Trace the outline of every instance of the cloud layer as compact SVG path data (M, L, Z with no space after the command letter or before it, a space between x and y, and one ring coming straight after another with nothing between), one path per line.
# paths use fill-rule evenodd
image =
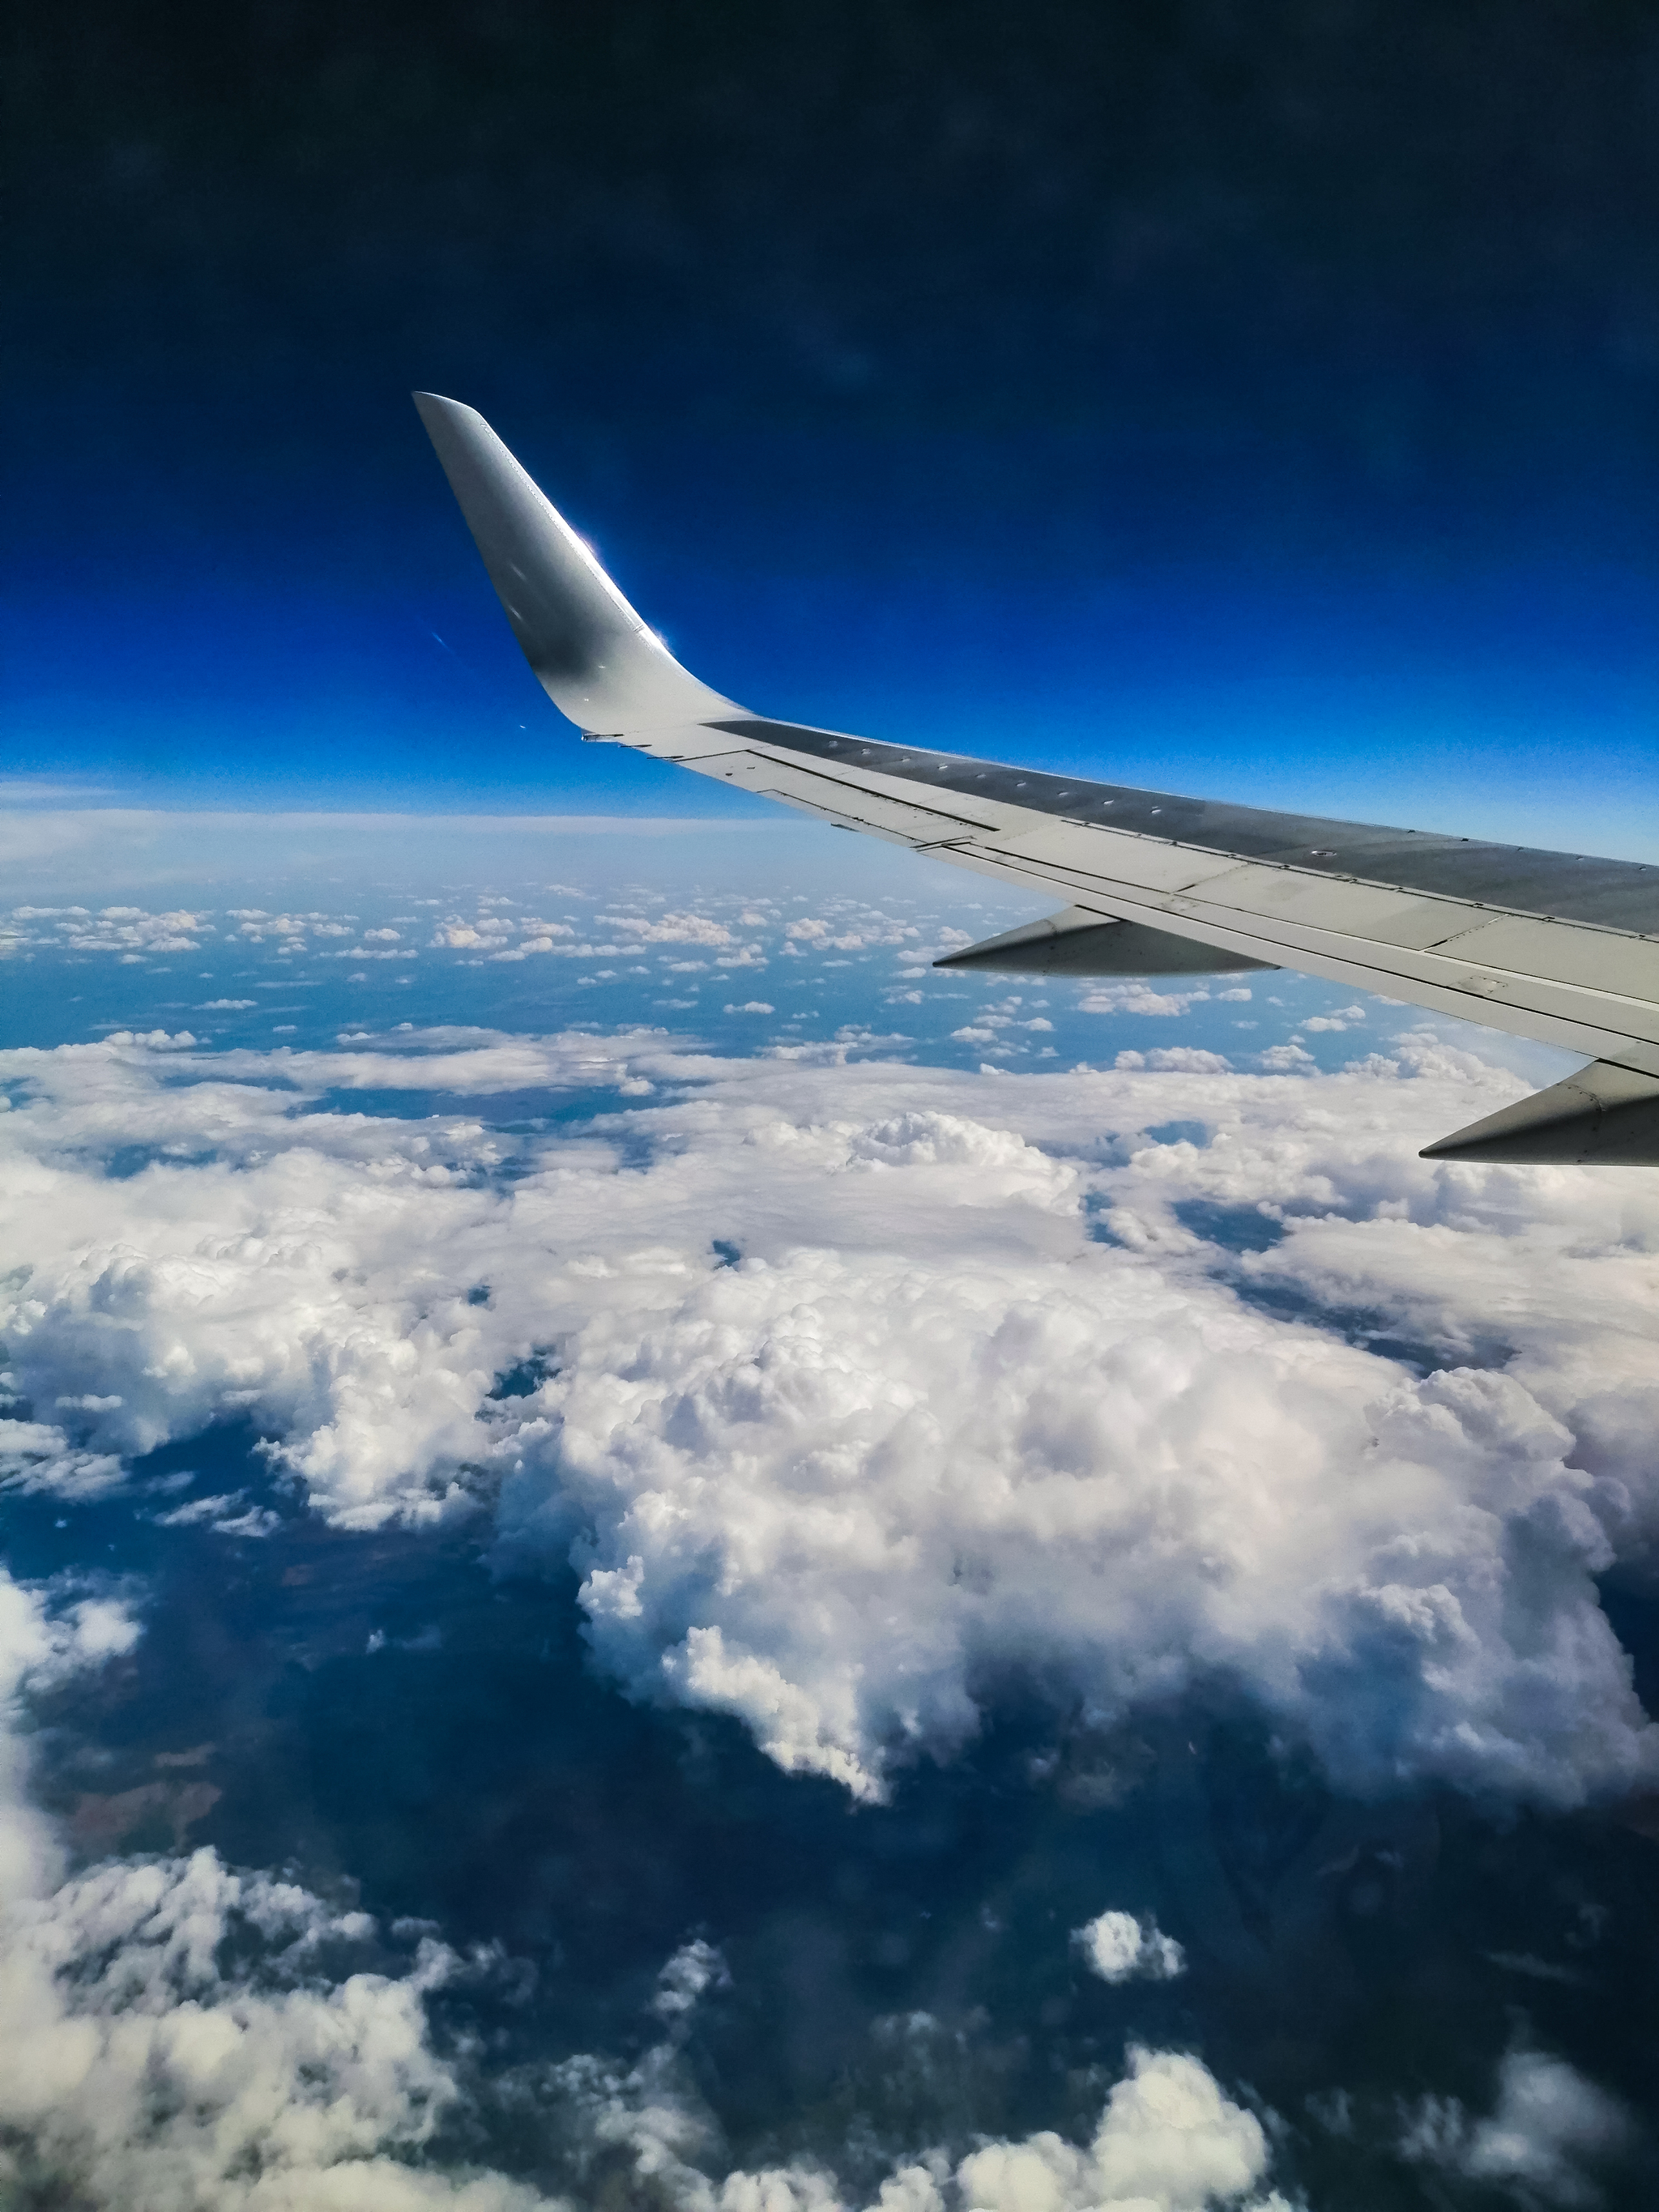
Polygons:
M1655 1742L1595 1594L1598 1571L1647 1556L1659 1504L1649 1465L1659 1206L1639 1176L1435 1167L1414 1157L1419 1131L1487 1111L1513 1079L1416 1036L1335 1077L1146 1066L983 1081L817 1049L734 1062L677 1050L662 1037L396 1030L325 1053L207 1053L177 1032L3 1058L7 1481L70 1500L118 1492L134 1453L248 1414L316 1511L345 1528L488 1514L503 1559L577 1561L595 1650L632 1695L736 1714L777 1763L878 1797L906 1759L951 1757L1011 1687L1107 1726L1212 1680L1239 1685L1359 1792L1428 1779L1560 1806L1653 1784ZM131 1649L139 1626L120 1591L0 1582L0 2105L13 2189L70 2185L94 2206L462 2208L497 2212L585 2199L605 2173L678 2212L1041 2212L1273 2205L1274 2120L1182 2051L1137 2049L1099 2081L1095 2132L894 2148L873 2185L808 2162L735 2166L684 2057L697 2008L731 1986L718 1929L687 1936L641 1999L642 2057L577 2057L524 2081L486 2079L444 2008L505 1966L205 1852L65 1871L51 1826L28 1807L23 1700ZM1432 2098L1401 2117L1397 2156L1449 2182L1571 2207L1634 2140L1625 2111L1559 2059L1516 2049L1486 2115ZM1179 1974L1181 1950L1151 1919L1110 1909L1076 1931L1082 1966L1114 1985ZM228 1489L214 1498L135 1497L140 1512L257 1546L275 1516ZM489 2155L491 2115L536 2099L559 2167L516 2178ZM592 1115L561 1133L560 1100Z
M676 1053L654 1037L526 1039L438 1031L329 1054L202 1054L143 1039L6 1057L19 1102L4 1119L6 1247L21 1261L3 1320L19 1401L1 1438L16 1480L72 1489L118 1478L118 1456L251 1410L322 1513L349 1526L494 1500L502 1540L520 1555L575 1552L598 1650L633 1692L738 1714L777 1761L878 1796L896 1760L960 1746L1001 1685L1048 1686L1105 1721L1213 1674L1242 1681L1360 1789L1427 1776L1565 1804L1659 1776L1659 1748L1595 1594L1594 1574L1646 1546L1658 1502L1646 1456L1659 1205L1635 1176L1431 1167L1413 1156L1416 1131L1485 1111L1512 1079L1421 1042L1334 1079L1085 1072L986 1088L969 1077L805 1054L734 1063ZM599 1089L617 1105L588 1134L506 1139L466 1111L467 1097ZM321 1091L436 1093L424 1119L310 1109ZM1147 1142L1176 1103L1209 1141ZM1409 1337L1430 1347L1417 1368L1369 1347ZM152 1163L116 1182L104 1170L117 1144ZM495 1379L534 1357L534 1388L499 1395Z

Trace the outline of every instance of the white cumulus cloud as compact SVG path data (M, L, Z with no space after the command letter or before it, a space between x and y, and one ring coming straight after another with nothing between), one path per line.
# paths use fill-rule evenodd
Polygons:
M1114 1985L1133 1980L1164 1981L1176 1978L1185 1971L1185 1958L1182 1945L1159 1931L1154 1920L1109 1909L1073 1932L1073 1940L1093 1972Z
M1261 2211L1289 2212L1282 2197L1254 2195L1271 2164L1267 2136L1255 2115L1228 2099L1200 2062L1182 2054L1131 2049L1128 2075L1112 2089L1093 2142L1082 2149L1048 2132L1017 2142L993 2142L963 2162L958 2177L963 2212L1205 2212L1205 2208L1249 2198Z

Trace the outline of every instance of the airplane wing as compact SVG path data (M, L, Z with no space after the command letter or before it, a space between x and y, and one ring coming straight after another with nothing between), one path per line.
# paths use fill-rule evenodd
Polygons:
M552 701L592 741L613 741L786 804L834 827L876 836L1063 902L1055 915L951 956L937 965L1047 975L1167 975L1279 967L1294 969L1585 1054L1592 1063L1566 1081L1427 1148L1424 1157L1525 1163L1659 1164L1659 867L1190 799L817 729L757 715L702 684L672 658L477 412L450 399L420 392L415 401L526 658Z

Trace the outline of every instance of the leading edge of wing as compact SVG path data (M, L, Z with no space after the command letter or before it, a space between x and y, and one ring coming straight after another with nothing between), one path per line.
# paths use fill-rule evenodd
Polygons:
M858 773L892 777L941 795L1022 810L1245 860L1285 866L1335 880L1354 880L1509 912L1644 934L1659 929L1659 866L1305 815L1122 786L739 714L711 725L732 736L774 745Z

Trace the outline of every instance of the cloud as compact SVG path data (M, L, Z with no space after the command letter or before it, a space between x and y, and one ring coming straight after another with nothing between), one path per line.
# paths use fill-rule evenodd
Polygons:
M1563 2061L1536 2051L1514 2051L1500 2066L1498 2104L1489 2117L1473 2120L1456 2099L1425 2099L1410 2117L1401 2142L1402 2154L1411 2162L1438 2166L1501 2190L1524 2205L1589 2209L1602 2203L1595 2173L1629 2151L1636 2134L1626 2109Z
M86 1498L118 1486L124 1475L120 1455L75 1449L58 1425L0 1417L0 1489L24 1492L49 1492L65 1498ZM82 1399L82 1410L105 1410L105 1401ZM17 1403L0 1397L0 1405Z
M719 1951L706 1941L698 1937L689 1942L670 1958L659 1972L651 2009L659 2018L672 2023L684 2019L709 1989L730 1987L731 1976Z
M1266 2135L1256 2116L1227 2099L1200 2062L1184 2055L1131 2048L1128 2075L1112 2089L1097 2132L1089 2148L1080 2150L1054 2134L1041 2134L1020 2143L991 2143L963 2161L957 2175L964 2212L1201 2212L1215 2203L1236 2203L1264 2179L1270 2162ZM1255 2205L1289 2212L1276 2191Z
M434 946L454 949L485 948L502 943L511 935L511 924L504 922L494 927L485 923L482 927L459 919L441 924L433 939Z
M726 926L711 918L699 915L667 913L653 921L628 915L610 920L609 925L617 933L636 944L663 943L722 946L731 942L731 932Z
M1159 1931L1154 1921L1110 1909L1073 1932L1073 1940L1092 1971L1106 1982L1115 1984L1134 1980L1165 1980L1177 1978L1186 1970L1183 1947Z
M1225 1056L1195 1047L1154 1048L1145 1053L1136 1050L1125 1050L1115 1055L1115 1066L1121 1071L1147 1069L1161 1073L1224 1073L1231 1065Z
M279 1516L269 1509L246 1505L246 1492L240 1492L194 1500L155 1517L157 1526L169 1528L207 1525L218 1534L240 1538L265 1538L276 1533L282 1524Z
M535 2161L586 2173L596 2155L627 2158L654 2200L689 2212L823 2208L866 2201L817 2164L728 2171L717 2130L692 2087L680 2056L693 2013L731 1978L719 1950L695 1936L667 1959L645 2008L664 2033L630 2069L590 2054L495 2082L476 2067L476 2040L463 2033L441 2051L428 2010L433 1997L501 1971L489 1952L464 1960L423 1923L392 1929L272 1874L228 1869L214 1851L100 1863L65 1880L50 1824L27 1805L20 1702L27 1692L131 1649L137 1628L118 1605L19 1585L0 1571L0 2193L72 2200L100 2212L528 2212L566 2204L483 2163L458 2163L455 2146L487 2147L492 2119L503 2115L522 2156L526 2090L538 2114ZM1191 2057L1133 2050L1086 2149L1049 2134L980 2146L957 2166L939 2149L893 2166L873 2195L880 2212L1045 2203L1057 2208L1126 2202L1184 2212L1255 2189L1269 2163L1264 2128Z
M903 1759L961 1746L1011 1680L1111 1718L1210 1673L1241 1683L1343 1781L1377 1790L1423 1778L1563 1804L1653 1779L1652 1740L1595 1592L1607 1560L1639 1555L1654 1529L1651 1346L1659 1204L1638 1176L1438 1167L1415 1157L1423 1127L1455 1127L1513 1094L1510 1078L1419 1040L1339 1077L1127 1069L984 1084L953 1071L800 1057L726 1062L650 1035L510 1039L463 1030L390 1032L331 1053L222 1054L134 1040L4 1056L15 1108L0 1119L0 1216L19 1463L67 1484L77 1454L118 1482L121 1454L250 1408L325 1516L349 1525L487 1504L511 1559L578 1559L597 1652L635 1696L736 1712L779 1763L877 1796ZM535 2195L503 2174L446 2166L456 2142L487 2144L489 2087L433 2022L474 1965L436 1941L404 1942L294 1886L198 1854L62 1876L47 1827L24 1805L14 1739L2 1806L0 2099L21 2183L47 2176L92 2206L531 2205ZM1270 2203L1272 2122L1188 2053L1135 2051L1086 2145L1041 2133L911 2152L860 2189L805 2159L734 2172L679 2065L698 2007L720 2003L721 1929L692 1934L638 1998L659 2044L633 2065L592 2055L535 2078L537 2098L675 2212L879 2203L883 2212ZM1486 2117L1443 2101L1410 2117L1412 2155L1449 2177L1571 2208L1626 2137L1621 2111L1557 2061L1515 2058ZM131 1645L135 1623L112 1598L0 1586L0 1680L27 1685ZM516 1136L483 1126L466 1100L514 1089L612 1093L612 1110L574 1133ZM1109 1910L1077 1932L1093 1971L1167 1978L1180 1954L1153 1923ZM319 1095L394 1090L416 1113L319 1112ZM1382 1324L1444 1355L1407 1364L1366 1348ZM255 1533L233 1492L200 1504L228 1541ZM548 1358L528 1396L492 1395L532 1347ZM106 1163L137 1148L153 1164L112 1180ZM1278 1241L1227 1241L1240 1216Z
M369 2204L403 2209L469 2201L451 2180L411 2174L398 2160L423 2147L461 2093L428 2041L422 2002L457 1962L429 1938L402 1975L364 1971L331 1983L317 1975L319 1951L362 1942L374 1930L365 1915L334 1913L307 1893L264 1875L237 1875L205 1850L183 1860L104 1865L12 1911L5 1949L6 2002L0 2012L0 2122L27 2147L29 2166L72 2179L81 2202L131 2208ZM495 2178L473 2197L478 2209L530 2205L535 2195ZM253 1962L229 1968L227 1953Z
M1126 1013L1152 1017L1171 1017L1183 1014L1189 1006L1209 1000L1211 993L1201 988L1183 992L1155 992L1147 982L1139 980L1090 987L1079 1002L1080 1012L1115 1015Z
M210 1850L183 1858L106 1863L66 1881L52 1826L27 1802L27 1737L17 1731L26 1696L131 1650L139 1626L118 1601L17 1583L0 1569L0 2192L133 2212L297 2212L314 2205L392 2212L530 2212L544 2199L500 2174L415 2171L410 2166L465 2094L456 2068L436 2055L427 2030L425 2000L462 1968L455 1954L427 1936L394 1972L368 1965L343 1977L324 1972L324 1960L385 1948L368 1915L336 1910L290 1881L227 1869Z
M719 2170L717 2131L679 2072L672 2044L656 2046L628 2071L589 2056L565 2063L552 2077L573 2139L631 2154L635 2176L656 2200L686 2212L833 2212L863 2204L874 2212L1207 2212L1224 2205L1241 2212L1290 2212L1279 2192L1258 2193L1273 2162L1267 2131L1255 2114L1228 2098L1201 2062L1185 2054L1130 2047L1125 2076L1111 2087L1093 2137L1079 2146L1051 2131L984 2142L958 2161L937 2147L896 2161L872 2190L854 2191L824 2165L799 2158L787 2166L727 2172L714 2184L707 2169ZM934 2027L927 2015L916 2015L905 2024L912 2029Z
M82 907L40 908L23 906L13 909L7 933L19 942L82 954L110 952L132 957L199 951L201 936L213 934L209 914L179 909L154 914L137 906L112 906L94 912Z
M19 1463L43 1484L251 1409L320 1513L348 1527L490 1503L504 1547L524 1561L576 1557L599 1656L633 1694L738 1713L777 1761L878 1796L897 1763L961 1747L1009 1682L1047 1682L1109 1717L1212 1675L1237 1680L1355 1788L1422 1778L1564 1804L1659 1778L1659 1752L1594 1582L1659 1528L1651 1357L1659 1201L1635 1176L1437 1167L1415 1157L1425 1130L1458 1126L1514 1095L1513 1078L1416 1040L1378 1071L1296 1077L1141 1069L982 1081L948 1070L836 1062L837 1047L725 1062L652 1036L511 1038L450 1030L319 1054L158 1052L138 1040L4 1055L21 1103L0 1121L0 1229L20 1273L2 1314L18 1398L62 1417L17 1416ZM504 1138L457 1107L469 1095L599 1086L645 1097L583 1133ZM313 1095L391 1089L443 1094L428 1119L313 1111ZM1365 1347L1378 1321L1442 1350L1437 1372L1409 1368ZM550 1346L558 1367L528 1398L493 1399L494 1376ZM1204 1125L1206 1143L1160 1144L1144 1133L1176 1117ZM137 1145L155 1164L111 1182L104 1159ZM1235 1217L1254 1226L1242 1253L1224 1240Z

